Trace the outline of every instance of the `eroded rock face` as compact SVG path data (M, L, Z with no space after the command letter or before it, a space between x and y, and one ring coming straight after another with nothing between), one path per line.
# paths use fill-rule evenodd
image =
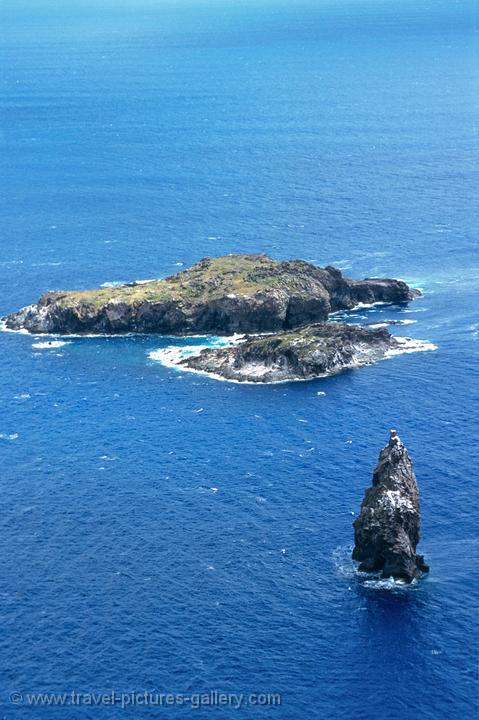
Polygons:
M416 554L416 547L419 541L420 519L419 493L411 459L395 430L391 430L389 444L381 450L378 464L373 474L372 486L366 490L359 517L354 521L355 543L352 558L360 562L359 570L366 572L381 572L382 577L391 577L408 583L429 570L422 555Z
M381 359L391 349L396 347L397 341L385 328L371 329L359 326L329 322L306 325L296 330L258 337L249 337L238 344L222 348L210 348L202 350L200 354L180 360L178 365L184 368L205 372L216 377L239 382L270 383L291 380L305 380L337 373L347 369L359 367Z
M15 330L25 329L33 333L83 334L154 333L175 335L208 334L228 335L249 332L276 332L327 319L328 313L351 308L360 303L405 303L420 294L399 280L389 279L349 280L333 267L319 268L301 260L277 261L263 255L231 255L217 258L206 258L190 268L165 279L87 291L48 292L36 303L2 318L7 328Z

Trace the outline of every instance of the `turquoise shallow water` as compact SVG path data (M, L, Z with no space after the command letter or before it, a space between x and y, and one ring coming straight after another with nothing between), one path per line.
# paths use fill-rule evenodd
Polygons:
M358 371L315 382L260 387L233 385L165 368L149 355L174 341L156 337L76 338L57 348L33 347L43 340L12 333L0 334L1 572L1 717L80 718L157 717L158 708L32 708L7 702L10 692L206 691L283 693L282 707L206 708L167 707L164 716L247 718L467 719L475 717L477 570L477 300L478 282L474 116L477 69L474 4L374 2L308 4L82 3L55 8L47 2L3 3L2 184L0 266L0 315L36 299L42 291L168 275L206 255L263 251L279 258L302 257L320 264L335 263L351 276L398 275L423 288L425 296L407 308L379 307L353 313L352 322L413 318L414 324L392 327L393 332L435 343L437 351L399 356ZM396 427L415 460L423 507L422 549L432 568L427 580L407 590L370 586L357 579L349 559L353 518L390 427Z

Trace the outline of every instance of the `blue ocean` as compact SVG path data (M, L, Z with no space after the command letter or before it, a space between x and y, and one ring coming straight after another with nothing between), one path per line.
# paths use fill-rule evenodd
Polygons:
M437 346L435 350L394 356L373 366L314 381L260 386L234 384L169 368L155 360L155 351L174 345L213 343L212 338L112 337L41 338L17 333L0 333L0 504L1 719L85 720L162 718L320 720L471 720L476 717L478 569L477 512L479 280L477 186L478 7L472 0L230 0L64 0L3 0L1 11L1 98L0 316L33 302L46 290L83 288L170 275L207 256L254 252L339 266L348 277L398 276L424 291L409 307L375 306L346 314L351 322L410 320L390 331ZM422 501L421 551L432 568L428 577L406 588L359 578L350 559L354 518L390 428L396 428L414 460ZM88 703L88 694L138 694L146 692L178 695L184 699L162 706L134 700ZM62 707L31 703L31 694L74 693L81 699ZM214 692L245 696L240 708L206 701Z

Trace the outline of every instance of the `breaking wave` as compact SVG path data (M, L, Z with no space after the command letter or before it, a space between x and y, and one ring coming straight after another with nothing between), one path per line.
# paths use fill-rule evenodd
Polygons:
M44 341L40 342L32 343L32 347L36 349L57 349L66 345L72 344L66 341Z
M438 350L438 346L429 341L425 341L409 338L396 336L394 338L400 347L396 347L392 348L385 353L385 358L387 358L403 354L419 352L434 351Z
M179 363L186 358L197 356L205 349L217 348L230 346L239 342L245 336L241 335L232 335L234 336L222 337L216 336L206 337L198 336L205 341L200 344L195 344L181 345L177 344L169 346L149 352L148 356L151 360L159 362L167 367L186 370L192 370L189 368L178 368Z

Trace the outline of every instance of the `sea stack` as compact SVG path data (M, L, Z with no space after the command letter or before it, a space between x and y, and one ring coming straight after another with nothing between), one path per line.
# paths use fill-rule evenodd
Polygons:
M401 441L395 430L391 430L389 443L381 450L378 464L373 473L372 486L366 490L359 517L353 523L355 534L355 545L352 558L360 562L359 570L365 572L381 572L382 577L390 577L408 583L430 570L421 555L415 554L420 535L420 512L418 487L411 459L406 448Z

